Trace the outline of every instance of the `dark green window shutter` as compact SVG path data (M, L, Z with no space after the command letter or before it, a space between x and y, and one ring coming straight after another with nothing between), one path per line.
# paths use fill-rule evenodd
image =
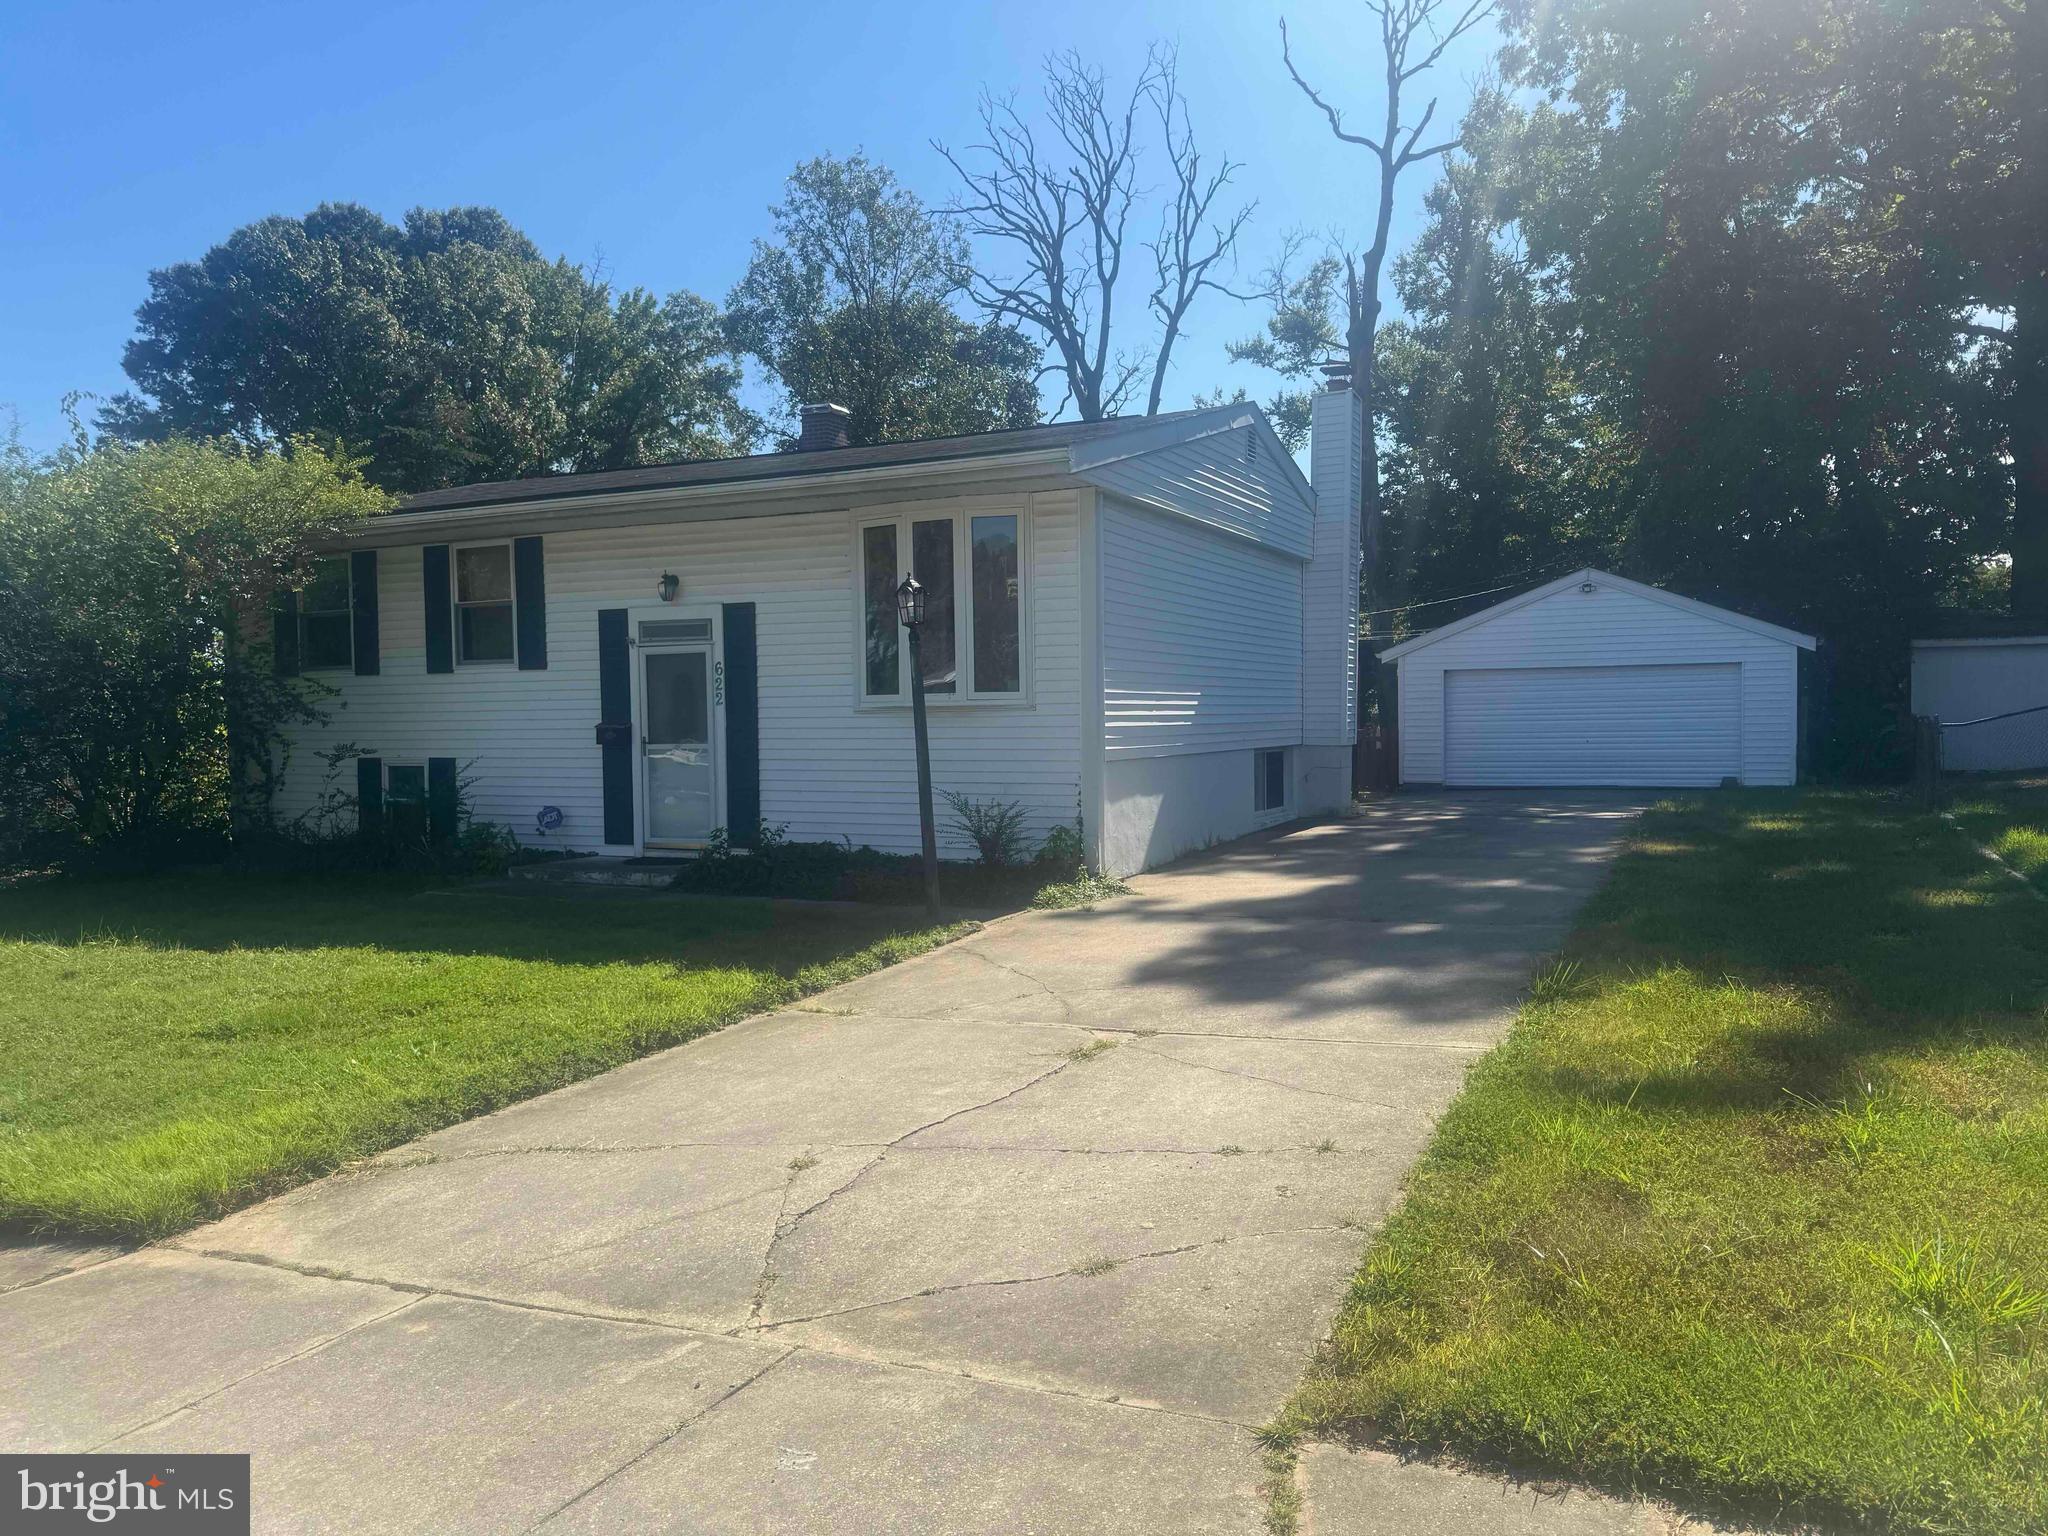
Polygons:
M725 693L725 763L728 837L737 846L753 847L761 818L756 625L756 606L752 603L729 603L722 606L722 632Z
M544 670L547 665L547 652L543 542L540 536L515 538L512 543L514 584L517 617L516 644L517 669L522 670Z
M600 739L602 758L603 839L607 844L626 845L634 843L633 766L634 738L631 703L631 668L626 609L610 609L598 611L598 653L600 696Z
M422 550L423 591L427 672L432 673L448 673L454 671L450 547L446 545L428 545Z
M300 671L298 608L298 593L287 588L277 593L272 606L272 638L274 669L278 676L296 676Z
M377 573L377 555L375 551L355 551L350 555L354 670L357 675L377 675L380 669Z
M427 762L427 815L429 839L437 844L453 840L457 830L458 808L458 787L457 760L451 757L430 757Z
M366 838L374 837L381 831L383 817L383 783L381 759L374 757L358 757L357 762L357 795L359 814L359 834Z

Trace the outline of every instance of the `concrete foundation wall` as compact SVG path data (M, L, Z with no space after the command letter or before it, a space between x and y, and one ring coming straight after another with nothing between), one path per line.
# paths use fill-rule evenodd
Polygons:
M1105 872L1120 876L1138 872L1248 833L1306 815L1330 813L1348 806L1350 795L1350 749L1290 746L1290 803L1281 809L1262 813L1254 809L1254 752L1250 749L1144 758L1110 759L1104 767L1105 806L1102 861Z

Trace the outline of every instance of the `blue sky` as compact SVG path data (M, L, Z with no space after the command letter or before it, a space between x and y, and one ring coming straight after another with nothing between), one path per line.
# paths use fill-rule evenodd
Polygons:
M197 256L240 224L271 213L300 214L322 201L357 200L395 220L414 205L494 204L550 253L602 263L617 283L722 298L739 275L787 173L800 158L863 147L935 204L952 190L929 139L970 140L978 88L1033 90L1043 55L1072 45L1126 81L1153 40L1175 41L1200 144L1246 162L1240 185L1260 205L1247 242L1246 273L1264 264L1290 228L1362 230L1370 184L1364 152L1339 144L1283 74L1275 22L1287 14L1302 67L1365 121L1378 110L1367 50L1374 40L1359 0L1222 3L889 0L878 4L531 3L185 5L137 2L27 6L9 21L0 66L0 406L12 406L30 449L53 448L63 432L58 400L68 389L113 394L127 383L118 362L150 269ZM1167 407L1223 383L1263 393L1272 381L1224 360L1222 342L1257 328L1255 310L1210 298L1178 347ZM1489 28L1464 40L1439 69L1439 123L1456 121L1493 45ZM1415 229L1427 174L1404 181L1396 243ZM749 399L769 407L775 395L756 385Z

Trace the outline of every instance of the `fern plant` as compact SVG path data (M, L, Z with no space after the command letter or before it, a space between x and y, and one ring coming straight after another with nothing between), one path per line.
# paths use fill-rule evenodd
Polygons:
M980 862L985 866L995 868L1010 867L1027 861L1030 851L1024 828L1028 813L1021 803L1013 801L975 800L950 791L941 791L953 814L953 827L975 844Z

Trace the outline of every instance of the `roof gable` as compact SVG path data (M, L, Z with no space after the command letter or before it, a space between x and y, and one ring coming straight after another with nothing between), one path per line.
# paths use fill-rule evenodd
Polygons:
M1380 661L1399 659L1592 580L1619 591L1753 634L1814 651L1817 645L1815 637L1594 568L1584 568L1377 653Z
M1130 501L1173 514L1302 560L1312 557L1315 502L1311 486L1257 405L1238 403L1133 424L1128 431L1073 444L1069 452L1069 470L1077 477Z

